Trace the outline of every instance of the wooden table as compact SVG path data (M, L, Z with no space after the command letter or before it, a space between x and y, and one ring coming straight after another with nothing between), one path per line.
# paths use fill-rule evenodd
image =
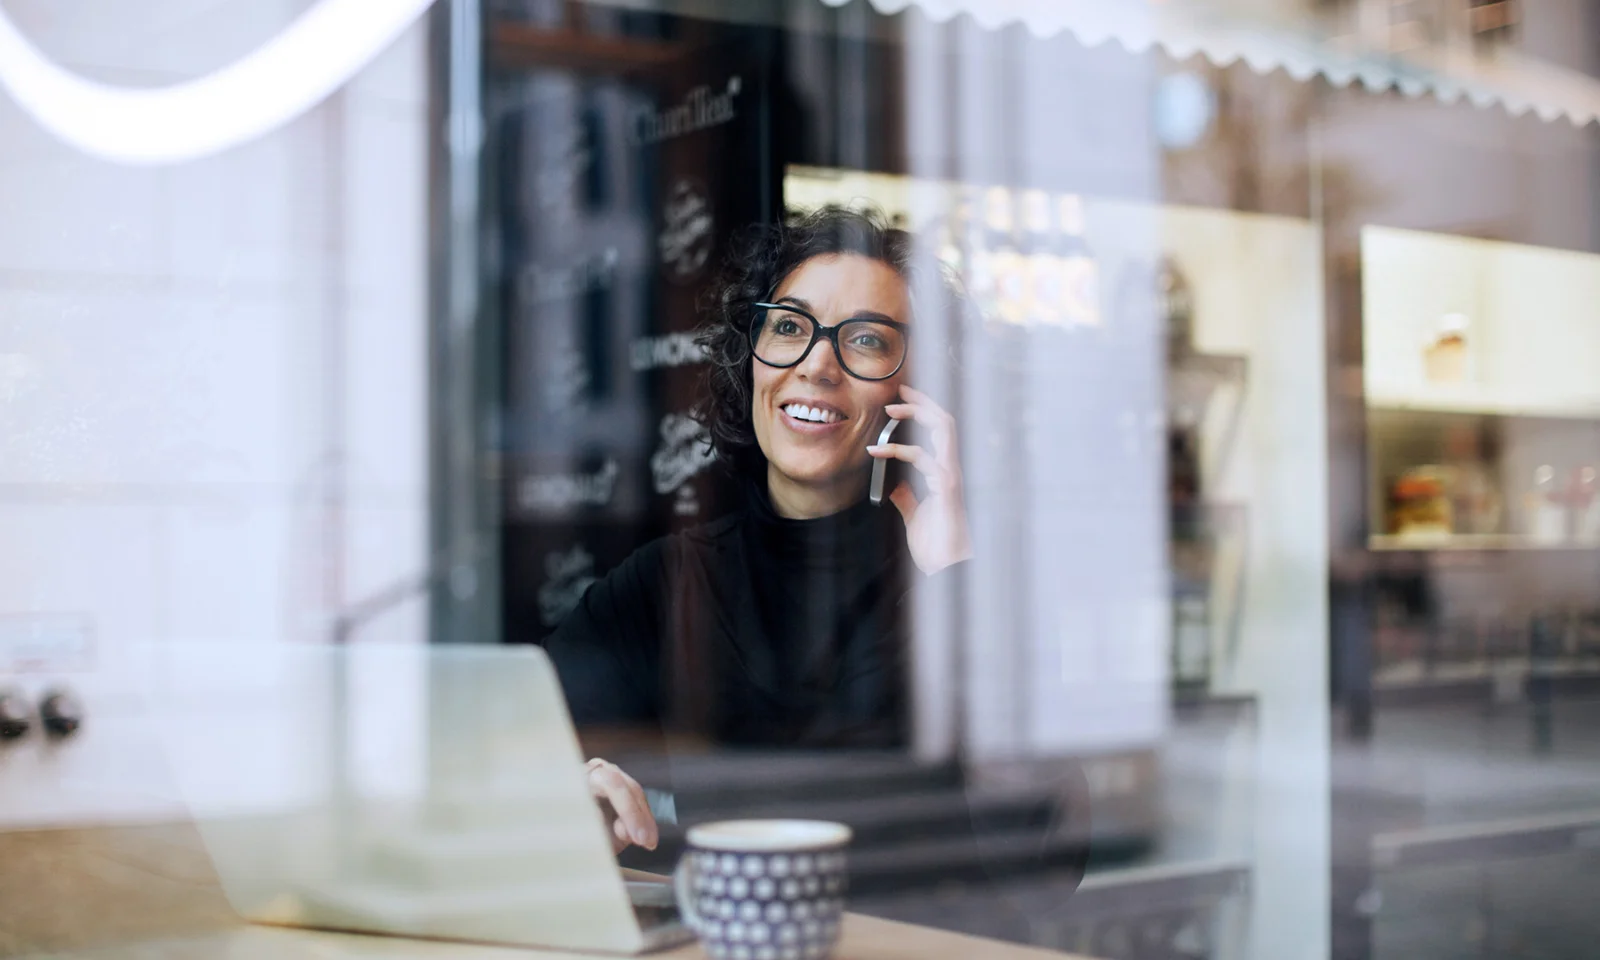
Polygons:
M62 960L592 960L606 956L321 931L250 924L239 919L222 894L203 846L190 825L172 825L0 833L0 957L35 957ZM1069 955L849 913L834 960L1069 960ZM644 955L649 960L697 960L705 955L697 944ZM628 870L629 877L658 879Z
M606 955L548 951L246 925L201 935L104 947L65 954L50 954L50 960L301 960L593 960ZM894 922L850 913L845 919L841 942L831 960L1069 960L1070 955ZM697 944L643 956L649 960L697 960L706 956Z

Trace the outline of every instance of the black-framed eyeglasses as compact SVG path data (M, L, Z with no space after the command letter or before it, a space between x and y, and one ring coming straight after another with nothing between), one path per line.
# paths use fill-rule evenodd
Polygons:
M767 365L778 368L793 367L804 361L819 340L828 339L844 372L858 379L872 381L888 379L899 371L907 357L907 326L894 321L877 319L850 319L831 327L824 326L808 312L793 304L755 303L756 313L750 328L749 339L754 358Z

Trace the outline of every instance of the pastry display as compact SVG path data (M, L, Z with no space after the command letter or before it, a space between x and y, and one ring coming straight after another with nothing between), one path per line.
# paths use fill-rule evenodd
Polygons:
M1447 539L1453 532L1453 512L1443 471L1435 466L1421 466L1406 470L1391 484L1389 510L1389 532L1397 536L1412 539Z
M1423 354L1424 370L1427 381L1438 384L1460 384L1469 380L1470 354L1468 336L1468 319L1464 314L1452 313L1440 318Z

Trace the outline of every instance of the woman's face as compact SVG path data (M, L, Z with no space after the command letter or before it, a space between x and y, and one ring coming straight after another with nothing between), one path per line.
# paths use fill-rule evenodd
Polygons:
M779 511L791 516L818 515L842 509L861 497L871 466L865 448L874 442L886 419L885 405L900 401L898 392L906 369L883 381L865 381L845 373L830 343L819 340L800 364L777 369L752 358L752 421L757 442L768 463L769 494ZM852 319L887 319L907 325L910 319L908 287L894 269L879 260L852 254L816 256L793 270L772 295L773 302L794 303L828 328ZM793 416L797 405L824 411L826 423Z

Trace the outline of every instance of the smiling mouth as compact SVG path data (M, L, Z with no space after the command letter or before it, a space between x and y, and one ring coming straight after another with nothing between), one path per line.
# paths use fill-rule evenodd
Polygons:
M832 410L811 407L796 403L783 405L781 409L792 418L802 421L823 424L840 422L848 418Z

